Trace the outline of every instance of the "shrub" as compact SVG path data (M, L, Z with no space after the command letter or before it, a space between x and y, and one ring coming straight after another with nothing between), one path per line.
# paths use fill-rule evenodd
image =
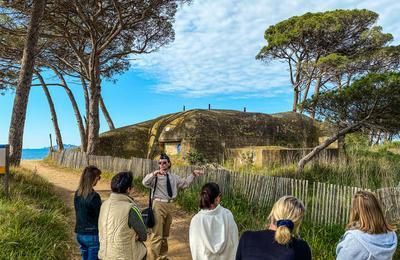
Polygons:
M192 165L202 165L206 163L206 159L204 155L200 152L194 151L190 151L187 156L187 158L188 162Z

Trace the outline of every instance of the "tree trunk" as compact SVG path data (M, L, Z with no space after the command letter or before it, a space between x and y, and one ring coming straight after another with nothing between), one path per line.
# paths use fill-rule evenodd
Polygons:
M297 112L297 107L299 96L299 90L297 85L294 89L294 93L293 106L292 110L293 112Z
M66 85L64 86L63 86L71 102L73 108L77 123L80 135L81 143L81 150L82 152L86 152L87 146L87 140L85 131L81 115L79 109L78 105L74 96L70 88Z
M382 136L381 129L378 129L377 134L377 139L376 137L375 145L379 145L381 140L381 134Z
M59 151L65 150L64 149L63 143L62 139L61 132L59 128L57 116L55 109L54 103L53 102L49 91L45 83L43 77L39 74L41 73L35 73L37 76L39 80L42 85L43 90L46 96L47 100L49 104L49 108L51 113L51 116L53 124L54 130L56 137L56 141L58 148Z
M334 135L330 137L321 144L316 147L299 161L297 167L297 173L299 173L303 171L306 164L310 161L324 149L337 140L342 136L352 131L360 125L360 123L356 123L349 126L341 130Z
M299 114L300 113L302 114L304 110L304 104L307 99L308 94L310 87L311 82L310 82L308 83L307 84L307 85L305 89L303 99L302 97L301 105L299 110Z
M297 112L297 106L299 102L299 96L300 92L299 90L301 75L302 60L300 59L299 59L296 66L295 81L293 86L294 88L294 93L293 106L292 110L293 112Z
M89 93L87 84L85 79L84 79L83 76L80 77L83 89L85 101L85 117L84 115L85 122L86 136L86 140L88 140L88 121L87 119L89 115Z
M390 140L390 134L387 132L385 132L384 137L384 144L388 143Z
M62 74L54 67L50 65L47 65L50 67L60 80L62 85L68 96L72 105L76 119L80 135L81 143L81 150L82 152L86 152L87 146L87 141L85 129L83 123L81 114L78 105L74 96L71 90L68 86Z
M319 95L319 91L321 86L321 82L322 78L320 76L317 80L316 84L315 85L314 92L313 94L316 99ZM315 119L315 107L314 110L310 113L310 117L313 119Z
M23 140L24 127L25 123L27 107L29 96L35 60L35 51L37 43L39 37L40 23L42 16L43 16L46 4L46 0L37 0L33 2L31 18L28 28L19 75L18 83L16 89L12 115L9 132L9 142L10 146L9 155L9 160L12 165L19 165L21 159Z
M89 105L88 130L88 141L87 154L94 154L97 148L99 141L99 130L100 126L99 121L99 102L101 90L100 81L99 58L96 52L96 47L94 47L92 51L91 57L90 68L90 81L89 92L90 96Z
M369 135L369 143L368 143L370 147L371 145L372 147L374 138L375 132L375 130L373 129L371 129Z
M107 122L110 130L114 130L115 128L114 124L104 103L104 101L102 97L102 95L100 95L99 101L100 107Z

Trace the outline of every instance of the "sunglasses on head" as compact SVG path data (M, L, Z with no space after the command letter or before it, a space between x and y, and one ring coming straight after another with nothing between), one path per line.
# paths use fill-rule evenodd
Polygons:
M161 165L165 165L169 162L162 161L164 162L158 162L160 166Z

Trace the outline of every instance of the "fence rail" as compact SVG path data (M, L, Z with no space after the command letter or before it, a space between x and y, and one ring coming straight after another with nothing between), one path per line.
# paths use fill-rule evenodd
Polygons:
M306 214L305 218L316 224L327 225L339 224L342 225L347 223L350 211L351 200L355 192L362 189L360 188L316 182L310 182L307 180L240 173L226 170L205 168L204 170L205 174L191 185L190 189L195 190L199 190L202 184L209 181L213 181L219 184L225 197L232 198L239 196L247 200L250 204L260 208L266 208L271 207L276 200L285 195L294 195L304 202L306 209ZM101 169L112 172L127 171L132 171L135 178L141 178L148 173L158 168L158 162L148 159L136 158L126 159L107 156L103 156L87 155L77 151L68 150L60 152L50 152L49 157L59 165L76 169L80 169L90 164L95 165ZM375 192L381 201L387 217L394 223L400 224L400 188L396 187L377 189ZM184 177L192 173L194 168L190 166L176 167L173 170L174 173Z

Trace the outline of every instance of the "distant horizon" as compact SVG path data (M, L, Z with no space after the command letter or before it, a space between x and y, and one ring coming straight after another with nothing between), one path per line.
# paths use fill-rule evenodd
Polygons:
M43 147L23 147L23 150L41 150L48 149L51 147L49 146L45 146ZM65 148L66 147L70 148L73 147L78 147L81 145L79 144L63 144ZM53 148L58 146L54 145L53 144Z

